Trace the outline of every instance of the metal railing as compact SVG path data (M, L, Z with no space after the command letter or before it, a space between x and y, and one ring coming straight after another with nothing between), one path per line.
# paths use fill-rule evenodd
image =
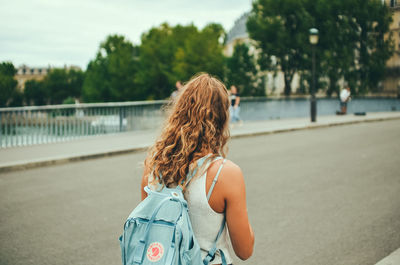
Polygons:
M152 129L157 128L164 118L162 107L169 101L148 101L144 102L102 103L94 103L70 105L56 105L25 107L0 108L0 147L4 147L21 146L65 141L89 136L106 134L137 130Z
M0 148L58 142L91 136L139 130L158 129L165 117L165 112L163 106L170 102L165 100L159 101L126 102L120 103L95 103L68 105L58 105L9 108L0 108ZM248 121L303 117L308 117L310 109L309 99L305 98L290 99L248 98L242 98L240 105L241 106L240 115L243 120ZM354 98L349 104L347 113L360 112L400 111L400 99L390 98ZM317 102L317 115L334 115L339 108L339 100L335 99L320 98Z

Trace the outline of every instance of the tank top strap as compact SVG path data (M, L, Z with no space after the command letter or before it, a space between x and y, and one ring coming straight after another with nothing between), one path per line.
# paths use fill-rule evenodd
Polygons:
M210 198L212 194L212 193L217 181L218 181L218 178L223 167L226 161L226 159L224 159L219 168L214 178L208 193L207 196L207 200L208 202Z

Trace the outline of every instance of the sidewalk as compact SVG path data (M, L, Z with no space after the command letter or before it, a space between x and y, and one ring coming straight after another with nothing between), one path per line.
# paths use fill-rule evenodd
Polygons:
M396 265L400 264L400 248L399 248L383 259L374 265Z
M0 149L0 173L10 171L38 167L100 157L126 153L138 151L142 151L149 147L154 141L159 132L155 130L147 131L131 132L98 136L92 136L71 141L66 142ZM369 113L365 116L356 116L351 114L344 116L321 116L317 117L317 122L311 123L309 117L305 118L301 118L261 121L254 121L244 122L243 126L236 126L230 131L233 138L299 130L325 127L366 122L371 122L395 119L400 119L400 112L380 112L378 113Z

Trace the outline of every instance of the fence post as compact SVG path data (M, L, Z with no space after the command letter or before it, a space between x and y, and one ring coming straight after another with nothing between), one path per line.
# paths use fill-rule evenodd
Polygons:
M119 107L119 132L122 132L123 126L123 107Z

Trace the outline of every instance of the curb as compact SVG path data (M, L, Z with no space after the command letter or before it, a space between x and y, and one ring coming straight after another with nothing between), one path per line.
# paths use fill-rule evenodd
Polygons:
M99 158L125 154L139 152L147 150L149 146L142 146L140 147L134 147L125 149L121 149L113 151L100 152L96 153L75 155L55 158L46 158L40 159L33 161L18 161L16 164L0 165L0 173L12 172L13 171L23 170L54 165L59 165L67 163ZM283 129L277 129L268 131L250 132L239 133L235 135L231 135L232 139L256 136L266 135L273 134L303 130L324 128L362 123L371 122L375 122L392 120L396 120L400 119L400 117L388 117L384 118L373 118L369 119L357 120L341 122L332 122L327 124L323 124L309 125L299 127Z
M360 120L356 120L344 122L334 122L326 124L319 124L308 126L299 127L283 129L278 129L269 131L265 131L250 133L245 133L231 136L232 139L237 138L241 138L255 136L259 136L272 134L289 132L296 131L312 129L316 129L332 127L339 126L357 124L361 123L376 122L393 120L397 120L400 119L400 117L389 117L385 118L375 118Z
M55 158L46 158L34 161L20 162L14 164L8 165L0 166L0 173L12 172L13 171L23 170L47 166L64 164L72 162L82 161L86 160L99 158L111 156L120 155L131 153L144 151L147 150L147 147L136 147L134 148L130 148L121 150L102 152L97 153L80 155Z

